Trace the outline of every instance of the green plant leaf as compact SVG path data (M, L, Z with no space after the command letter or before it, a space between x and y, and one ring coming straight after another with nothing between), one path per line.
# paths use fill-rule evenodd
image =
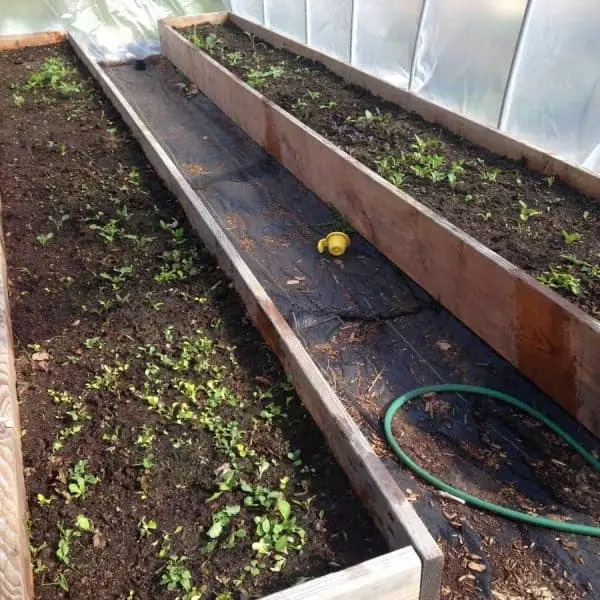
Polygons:
M280 499L278 502L278 507L279 511L283 518L286 522L289 518L291 513L291 507L289 503L284 499Z

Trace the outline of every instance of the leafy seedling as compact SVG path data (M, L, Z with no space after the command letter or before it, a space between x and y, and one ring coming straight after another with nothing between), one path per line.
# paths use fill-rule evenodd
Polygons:
M87 470L89 462L87 459L82 459L68 469L68 475L69 481L68 490L71 495L76 498L84 498L88 490L89 486L99 483L99 478L88 473Z
M566 230L562 230L561 233L562 236L566 245L571 245L578 242L582 241L582 234L575 232L567 232Z
M528 207L528 205L523 201L519 199L520 213L520 221L527 222L531 217L542 215L542 211Z
M550 270L541 274L537 277L537 280L551 288L556 289L563 289L575 296L581 296L583 292L581 285L581 280L573 275L574 274L556 268L556 269L551 268Z
M52 240L54 236L54 232L49 232L44 234L40 234L36 236L36 240L43 246L45 246L49 244Z
M41 70L31 75L24 89L27 91L36 91L46 88L54 91L65 97L70 97L76 94L81 93L83 89L80 83L73 82L73 79L78 70L68 67L60 58L48 58L45 61Z
M186 567L187 557L173 555L170 556L161 578L160 583L170 591L181 590L188 593L192 587L192 576L190 570Z

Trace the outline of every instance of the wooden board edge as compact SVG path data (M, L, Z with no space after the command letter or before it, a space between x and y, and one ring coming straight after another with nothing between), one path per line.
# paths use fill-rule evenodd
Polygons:
M189 27L195 25L211 23L209 24L223 24L229 17L230 13L227 11L216 11L218 12L206 13L198 15L179 17L171 17L160 20L159 23L163 23L177 29Z
M189 185L172 160L115 85L97 64L74 34L69 34L70 41L79 57L98 82L142 147L148 159L172 193L178 198L195 230L233 282L244 302L251 320L280 360L286 372L290 375L305 406L323 433L337 460L346 473L358 496L366 506L379 529L392 549L413 546L422 563L420 600L436 600L439 596L443 558L443 554L433 538L386 468L347 411L317 366L224 232L212 216L200 197ZM172 29L162 22L159 27Z
M67 35L66 31L50 31L45 32L11 35L4 35L0 36L0 51L12 50L21 48L42 46L58 44L66 40Z
M562 159L533 145L526 143L498 130L456 113L449 109L412 93L394 86L368 73L258 24L235 14L230 14L231 21L240 28L263 39L272 45L279 47L321 63L348 82L366 89L375 95L396 104L406 111L416 113L428 122L441 125L453 133L495 154L515 160L524 160L529 168L542 174L556 176L580 191L592 197L600 199L600 175Z
M33 598L33 575L30 562L29 539L26 527L27 515L27 499L25 488L21 442L21 433L14 361L14 355L8 291L8 274L3 241L0 240L0 441L0 529L0 597L4 600L29 600Z
M491 346L594 433L600 437L600 399L596 391L600 388L600 323L577 307L400 190L329 142L240 80L205 53L197 49L172 28L162 25L159 29L163 53L239 126L276 158L321 199L336 207L362 235ZM390 228L389 222L400 213L398 229ZM411 242L403 245L402 235ZM343 205L345 196L352 200Z
M414 600L419 600L419 585L421 573L421 563L413 548L406 547L359 564L335 573L323 576L262 598L261 600Z

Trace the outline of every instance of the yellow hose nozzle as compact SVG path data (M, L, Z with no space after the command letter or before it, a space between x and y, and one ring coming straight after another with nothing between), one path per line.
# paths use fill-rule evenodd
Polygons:
M332 256L338 257L344 254L350 244L350 237L345 233L335 231L337 232L332 232L318 242L317 247L318 252L322 254L327 249Z

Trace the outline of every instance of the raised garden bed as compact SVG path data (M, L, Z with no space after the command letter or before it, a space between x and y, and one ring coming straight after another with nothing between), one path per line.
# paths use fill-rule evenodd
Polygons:
M597 203L549 176L544 177L470 145L352 86L320 65L263 43L260 37L316 59L317 52L227 13L209 17L211 24L202 24L206 17L177 21L176 26L192 25L185 33L196 46L176 33L167 21L160 25L163 52L230 117L320 197L340 211L360 233L486 341L592 431L600 433L600 412L597 391L600 387L600 323L595 319L600 291ZM348 82L364 82L365 75L332 59L327 59ZM364 166L372 168L403 189L397 189ZM439 212L463 229L457 228L424 205ZM304 127L297 119L314 128L321 136ZM227 71L241 75L254 89ZM549 285L563 293L563 299Z
M328 577L319 577L381 554L386 548L277 364L244 317L244 311L227 278L195 238L182 212L160 182L116 113L66 45L0 54L0 70L12 87L0 89L0 109L8 118L0 136L4 150L1 187L15 342L17 386L21 408L31 551L37 598L87 598L91 588L97 598L254 598L292 585L302 578L320 578L285 593L285 597L331 599L354 594L393 593L406 600L419 598L421 567L415 551L409 547ZM1 476L3 498L15 499L20 477L16 411L8 316L3 327L9 388L2 401L2 417L10 407L12 421L0 428L0 444L11 443L12 453L1 462L14 468L11 477ZM29 598L25 549L9 537L8 551L0 547L0 557L15 561L15 573L0 589L6 599ZM23 500L11 515L11 532L18 533ZM388 539L400 539L388 510ZM322 407L320 421L326 424L329 413ZM3 517L13 505L2 500Z

